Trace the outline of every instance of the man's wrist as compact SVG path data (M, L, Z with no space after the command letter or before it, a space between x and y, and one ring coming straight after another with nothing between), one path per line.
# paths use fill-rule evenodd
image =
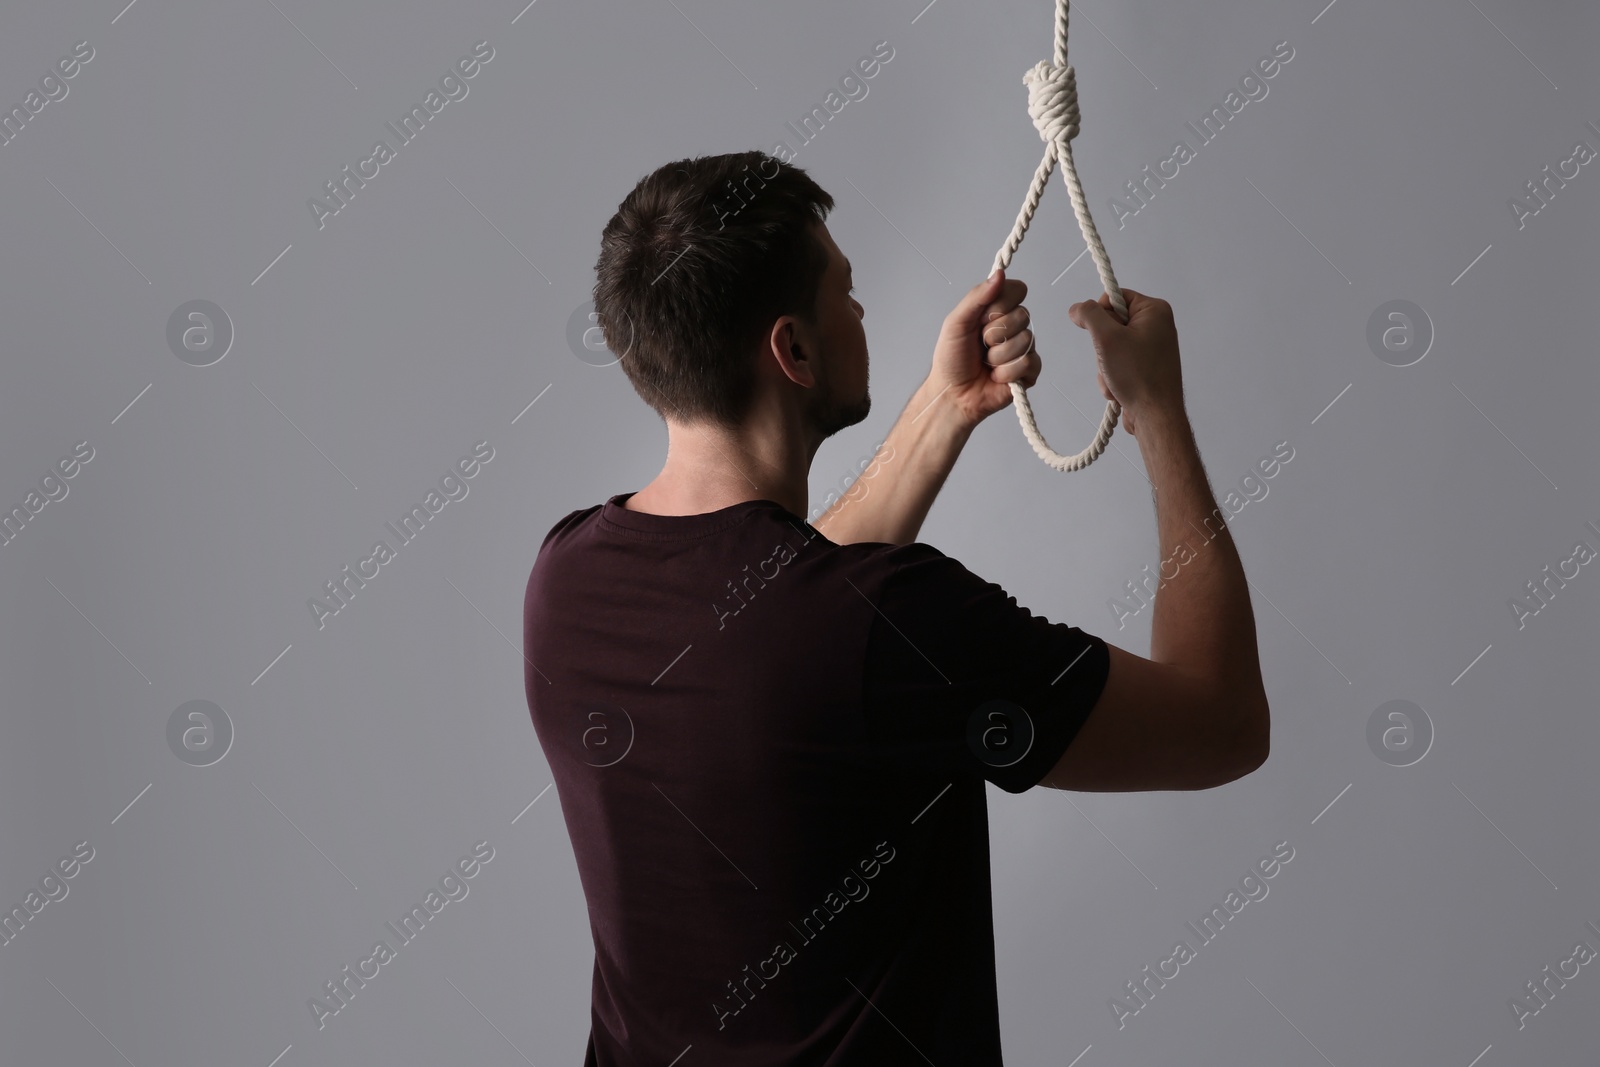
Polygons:
M1148 428L1153 434L1164 438L1172 436L1192 436L1192 430L1185 404L1180 400L1151 402L1127 408L1127 413L1136 425L1141 439Z
M960 456L978 423L956 403L948 386L937 384L931 376L919 386L908 401L887 440L895 449L895 465L901 470L901 477L908 477L928 493L927 507Z
M949 396L950 385L940 385L930 376L920 384L908 402L905 410L910 424L921 428L925 422L946 436L957 435L963 444L983 419L967 412Z

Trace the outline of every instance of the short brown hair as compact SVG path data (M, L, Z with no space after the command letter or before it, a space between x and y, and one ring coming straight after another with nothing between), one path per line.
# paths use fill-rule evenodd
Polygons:
M604 228L592 297L597 320L638 395L665 419L734 425L744 417L752 400L757 366L752 352L776 317L790 313L813 323L819 287L828 262L828 253L813 230L834 206L833 198L801 169L757 150L668 162L639 181Z

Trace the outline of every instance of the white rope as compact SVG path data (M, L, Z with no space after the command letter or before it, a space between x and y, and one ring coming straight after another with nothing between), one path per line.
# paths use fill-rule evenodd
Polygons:
M993 270L1006 268L1024 236L1058 158L1080 228L1103 284L1120 321L1127 322L1128 316L1125 299L1112 271L1110 260L1095 228L1076 170L1069 142L1079 133L1079 114L1074 69L1067 64L1068 20L1070 0L1056 0L1054 64L1041 61L1023 75L1028 91L1028 112L1046 147L1010 236L996 255ZM1092 463L1105 449L1122 409L1116 400L1109 401L1093 442L1076 456L1063 456L1053 451L1038 430L1024 387L1016 380L1009 383L1022 429L1037 455L1052 468L1065 472L1080 470Z

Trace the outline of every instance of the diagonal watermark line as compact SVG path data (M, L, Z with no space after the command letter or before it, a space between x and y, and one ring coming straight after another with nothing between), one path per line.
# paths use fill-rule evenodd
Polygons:
M1049 283L1053 285L1069 270L1087 254L1089 250L1087 245L1083 249L1076 258L1070 263Z
M739 868L733 862L727 855L727 854L720 849L704 832L674 802L653 782L651 784L668 802L670 804L684 817L686 821L702 835L713 848L717 850L723 857L745 880L751 884L753 888L759 891L759 887Z
M144 675L142 671L124 654L114 645L94 623L79 609L66 596L59 588L55 586L53 582L45 575L45 579L63 598L68 602L70 606L73 606L74 610L78 612L78 614L96 630L96 632L100 634L114 650L117 650L119 654L126 661L143 677L144 677L148 684L153 684L148 677Z
M861 595L878 614L881 617L893 627L907 642L915 650L920 654L947 683L953 685L953 683L914 642L909 639L899 627L894 624L892 620L870 601L850 579L846 577L847 583Z
M1284 220L1290 224L1302 238L1306 240L1308 244L1344 278L1348 284L1353 284L1349 278L1324 254L1315 245L1273 202L1245 175L1245 180L1263 197Z
M1485 819L1508 843L1512 845L1527 862L1548 882L1552 885L1553 888L1558 890L1560 888L1545 875L1543 871L1536 866L1533 862L1512 840L1495 824L1489 818L1468 796L1457 786L1452 781L1451 783L1454 788L1473 806Z
M1310 423L1314 425L1316 421L1322 417L1333 405L1339 399L1353 386L1353 381L1345 387L1318 415Z
M299 828L276 804L252 781L251 784L274 808L310 845L343 877L351 884L353 889L359 891L358 888L330 858L306 835Z
M1456 284L1492 247L1491 243L1461 272L1450 284L1452 286Z
M1314 25L1338 0L1331 0L1322 10L1318 15L1311 20L1311 24Z
M75 1011L89 1023L96 1031L130 1066L134 1067L132 1061L124 1054L115 1045L67 996L46 975L46 981L73 1007Z
M115 251L147 281L147 284L153 284L149 278L100 230L98 226L83 213L47 176L45 179L74 209Z
M1541 477L1544 477L1546 481L1550 483L1552 487L1558 489L1554 482L1549 479L1537 466L1537 465L1532 463L1534 462L1525 455L1522 451L1504 432L1500 430L1498 426L1493 423L1489 418L1476 403L1471 400L1471 398L1466 396L1466 395L1454 381L1452 381L1452 385L1462 394L1464 398L1468 399L1468 401L1488 422L1489 420L1490 425L1496 429L1501 435L1503 437L1511 444L1514 449L1516 449L1523 458L1529 462L1531 466L1533 466L1536 471L1541 474Z
M446 577L446 580L458 593L502 638L510 646L517 649L527 663L549 684L553 684L549 679L526 654L525 650L521 649L513 642L465 594Z
M311 445L353 488L359 491L359 487L354 484L333 462L279 407L262 391L252 383L251 384L276 411Z
M934 804L952 787L953 782L947 784L922 810L918 815L911 820L911 824L915 824Z
M673 1067L692 1046L692 1044L686 1046L684 1050L682 1050L674 1060L669 1063L667 1067Z
M1145 80L1151 84L1153 89L1159 91L1159 87L1114 43L1089 17L1080 5L1073 4L1072 9L1080 15L1114 48Z
M144 394L153 386L153 381L145 387L111 422L113 426Z
M1159 891L1159 887L1145 875L1143 871L1106 835L1100 829L1068 796L1067 801L1082 815L1092 828L1119 852L1127 862L1151 884L1153 888Z
M1246 980L1274 1009L1297 1032L1325 1061L1329 1063L1330 1067L1336 1067L1330 1059L1313 1043L1310 1040L1288 1017L1281 1012L1251 980L1246 975Z
M692 647L692 642L670 662L664 670L658 674L651 684L652 686L661 679Z
M518 415L511 420L512 424L519 420L544 394L553 385L553 381L545 387L541 392L532 399Z
M467 196L446 175L445 179L462 197L502 238L522 258L546 280L548 284L553 284L540 268L529 259Z
M1450 684L1453 686L1463 676L1492 647L1492 643L1486 646L1484 650L1479 653Z
M665 268L650 283L652 286L658 282L676 263L680 259L685 255L691 246L686 246L683 250L679 252Z
M279 654L254 680L249 684L252 686L262 678L292 647L292 643L289 643Z
M285 247L264 270L254 278L250 284L252 286L258 282L292 247L292 243Z
M757 92L759 88L702 30L683 12L673 0L667 0L681 16L720 54Z
M289 18L273 0L268 0L268 2L302 37L320 55L351 85L353 90L358 90L358 88L330 58L308 37Z
M113 826L148 790L152 787L153 783L150 783L123 809L111 822Z
M1513 46L1518 52L1553 88L1559 91L1558 86L1545 75L1543 71L1506 35L1499 28L1473 0L1467 0L1505 40Z
M274 1067L293 1046L291 1042L267 1067Z
M481 1010L445 975L445 979L456 991L504 1041L531 1067L533 1067L533 1063Z
M126 7L111 21L113 25L138 1L136 0L130 0Z
M553 780L515 817L510 821L513 825L529 810L534 806L537 802L553 785Z
M1318 815L1310 821L1313 825L1345 794L1353 785L1353 781L1345 787Z
M1474 1067L1492 1047L1492 1044L1486 1047L1467 1067Z
M949 278L893 223L859 188L846 175L845 179L862 197L909 245L945 279L947 284L951 284Z
M1092 1047L1091 1043L1067 1066L1069 1067L1076 1067L1076 1065Z
M885 1013L877 1005L873 1004L870 998L857 987L846 975L845 980L856 990L879 1015L895 1029L917 1053L933 1067L933 1061L926 1056Z
M935 4L938 0L931 0L911 21L913 24Z
M530 2L523 8L521 12L510 21L513 26L538 0L530 0Z
M1274 610L1288 622L1291 627L1295 629L1297 633L1311 645L1332 667L1347 681L1347 684L1353 684L1351 681L1323 652L1301 631L1299 629L1286 615L1271 602L1261 590L1252 583L1249 583L1247 578L1247 583L1265 600L1272 606Z
M931 400L924 407L917 415L912 418L911 424L913 424L921 418L944 394L951 386L947 384L945 388Z
M1091 646L1086 646L1070 664L1065 668L1052 680L1051 685L1054 685L1062 677L1089 651Z

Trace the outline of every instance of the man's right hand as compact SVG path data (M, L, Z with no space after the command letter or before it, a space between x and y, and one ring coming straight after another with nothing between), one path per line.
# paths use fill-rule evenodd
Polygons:
M1123 288L1129 315L1128 324L1119 323L1112 313L1109 294L1103 293L1098 301L1085 301L1069 306L1068 315L1076 325L1089 331L1095 348L1098 367L1097 383L1108 400L1116 400L1123 409L1122 421L1128 433L1137 436L1136 413L1148 409L1183 410L1183 392L1178 340L1171 308L1166 301Z

